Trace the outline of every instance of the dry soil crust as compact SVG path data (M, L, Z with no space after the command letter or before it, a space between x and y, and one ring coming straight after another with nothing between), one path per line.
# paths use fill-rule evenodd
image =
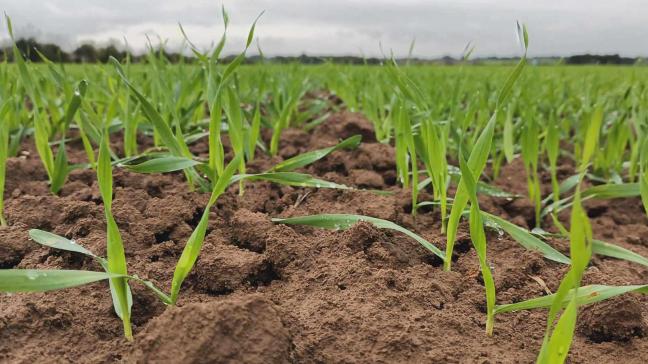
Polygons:
M363 191L319 190L284 187L261 182L247 184L243 198L235 186L222 196L212 214L208 236L194 271L184 285L178 307L166 307L144 288L134 285L134 344L122 339L121 324L113 312L107 282L42 294L0 295L0 361L8 363L80 362L87 363L240 363L370 363L385 362L468 363L533 363L545 330L545 309L498 315L493 338L484 335L484 294L477 260L464 224L460 228L453 272L443 272L438 259L409 238L362 223L344 232L272 224L270 218L322 213L357 213L387 219L411 228L442 248L446 242L439 232L439 214L425 209L414 220L408 195L395 184L394 148L375 142L370 122L358 114L338 113L311 132L287 129L282 139L280 156L272 160L262 157L250 164L250 171L264 171L278 161L302 152L335 144L341 138L362 133L364 142L357 150L336 152L306 170L322 178L363 188L391 190L394 195L382 196ZM58 197L48 193L46 177L30 141L25 142L23 156L9 160L6 213L10 226L0 230L0 268L100 269L95 263L81 256L45 248L28 240L28 228L40 228L73 238L97 254L105 253L105 225L97 186L93 171L75 171ZM125 242L129 271L168 289L175 264L206 203L207 196L189 191L180 174L143 176L116 169L114 212ZM577 333L569 359L573 363L644 363L648 361L647 297L630 295L582 309ZM545 294L545 289L533 277L542 279L553 291L567 268L527 251L507 237L490 231L488 256L494 270L498 303L516 302ZM587 204L596 236L648 256L648 221L637 198ZM586 274L585 284L646 284L648 270L640 265L596 256ZM533 217L532 205L524 198L513 201L483 197L481 207L526 227ZM505 167L495 184L515 193L525 194L525 179L519 161ZM69 151L73 161L83 160L82 146L72 144ZM204 141L191 146L197 155L207 152ZM552 244L565 252L567 243L553 240ZM573 169L565 162L561 170L567 177Z

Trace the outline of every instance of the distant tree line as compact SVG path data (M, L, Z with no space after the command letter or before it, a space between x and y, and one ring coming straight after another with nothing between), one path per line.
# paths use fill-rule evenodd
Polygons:
M637 58L622 57L617 54L609 55L597 55L586 54L582 55L577 55L571 56L565 59L565 63L578 65L581 64L602 64L625 65L631 65L637 62Z
M72 51L67 52L57 45L50 43L40 43L35 38L18 39L15 44L25 58L35 63L43 62L39 52L49 60L59 63L106 63L111 56L119 60L124 60L129 54L133 62L142 62L146 55L136 55L123 50L118 49L115 45L110 44L106 46L98 46L88 43L82 44ZM178 62L182 56L180 53L169 52L163 49L155 50L172 62ZM13 61L13 52L11 46L6 46L0 50L0 60L4 60Z
M57 45L50 43L40 43L35 38L17 39L16 45L23 55L33 63L43 62L39 52L49 60L60 63L106 63L111 56L123 61L129 55L132 62L146 62L146 55L134 54L119 49L114 45L98 46L88 43L82 44L72 51L67 52ZM342 64L367 64L374 65L382 63L382 59L373 57L368 58L353 56L311 56L303 54L299 56L277 56L268 58L257 55L246 58L245 63L252 64L268 61L274 63L290 63L313 64L333 63ZM554 57L541 58L547 63L558 62L568 64L580 65L585 64L604 64L627 65L638 63L641 59L637 58L622 57L617 54L611 55L599 55L583 54L564 58ZM438 59L422 59L418 58L406 59L398 59L397 63L426 64L456 64L461 60L446 56ZM194 62L195 58L176 52L170 52L165 49L157 49L156 52L171 62L176 63L183 59L187 62ZM475 64L484 64L502 62L514 62L518 58L504 57L475 58L468 62ZM13 54L11 46L0 47L0 60L13 61ZM228 56L223 59L224 63L233 60L235 56Z

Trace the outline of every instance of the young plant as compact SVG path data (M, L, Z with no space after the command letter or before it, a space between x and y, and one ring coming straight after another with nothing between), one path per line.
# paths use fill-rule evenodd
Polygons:
M485 166L489 156L498 112L503 106L509 95L514 83L519 77L526 64L526 56L528 48L528 37L526 26L521 27L518 23L518 33L524 44L525 53L500 90L494 112L484 128L475 142L467 162L468 167L475 176L480 176ZM444 264L444 270L448 271L451 269L452 257L457 230L463 210L468 202L469 196L465 190L464 184L460 183L456 191L447 227L447 237Z
M548 316L546 331L537 361L539 363L562 363L566 358L572 342L577 316L577 310L579 303L577 298L581 280L592 253L592 236L591 227L587 216L581 205L580 194L580 187L577 187L574 205L572 206L570 238L570 254L572 263L570 269L561 282L553 300ZM565 309L561 312L565 298L573 290L574 294Z
M101 258L73 241L51 233L39 230L30 230L29 234L32 240L45 246L55 249L64 250L87 256L93 259L103 268L105 272L74 270L7 269L0 270L0 292L41 292L78 286L102 280L109 280L110 289L115 311L123 323L124 336L129 340L133 339L131 323L131 307L133 302L128 280L134 280L141 283L150 289L166 304L171 304L170 298L150 282L127 274L126 261L122 238L112 213L112 174L111 159L106 132L100 145L97 172L97 177L101 196L104 203L104 211L107 228L106 244L107 248L107 259Z
M107 252L107 269L109 273L119 277L114 278L110 278L111 285L114 289L115 295L123 323L124 333L128 340L132 340L132 331L130 319L130 311L128 302L129 288L127 276L127 267L126 260L122 238L112 213L113 189L113 183L111 157L108 145L109 141L109 135L106 128L100 146L98 157L97 176L100 192L104 206L104 212L107 228L106 236Z
M486 257L486 247L487 245L483 221L477 198L477 192L475 179L460 151L459 155L462 174L462 182L470 199L469 227L471 239L479 260L483 280L486 293L486 311L487 315L486 326L486 334L490 336L493 335L495 299L496 301L495 285L491 270Z
M238 55L221 71L220 64L220 55L225 45L227 30L229 23L229 16L223 6L222 11L224 30L219 42L209 55L201 52L188 38L181 25L180 29L185 39L190 46L193 53L199 60L205 69L206 85L206 92L204 96L209 112L209 162L208 167L209 177L212 181L216 181L224 171L224 151L221 136L223 109L225 108L229 111L228 122L230 126L234 125L234 129L228 130L235 135L230 135L236 154L248 153L249 158L253 157L254 153L250 151L250 145L255 145L259 135L261 117L258 102L257 107L258 114L253 119L253 125L249 134L250 139L246 146L243 128L243 118L237 93L229 87L237 69L245 59L246 53L252 42L257 22L263 13L258 16L253 23L248 33L245 49ZM240 173L245 173L245 158L240 158L239 163Z
M419 132L417 140L419 145L420 157L424 164L428 175L432 183L434 200L440 202L441 218L441 233L445 234L446 229L447 205L447 193L449 177L447 158L446 159L449 127L448 123L436 123L428 119L424 119L419 126Z
M239 166L241 155L238 155L229 163L217 180L214 185L210 198L198 224L190 236L176 265L173 277L170 298L171 304L176 304L182 284L192 269L199 255L206 234L210 212L219 197L231 183L232 177Z
M577 299L579 287L584 273L589 263L592 253L592 229L587 215L581 204L580 181L575 192L570 221L570 250L571 264L570 269L561 282L555 296L549 311L546 330L541 349L537 361L541 364L563 363L568 355L572 341L575 328L579 303ZM597 148L602 117L598 116L601 112L596 112L587 127L583 144L580 163L578 168L581 181ZM573 290L572 298L562 312L564 298Z
M412 215L416 215L418 194L419 174L417 162L418 162L410 117L403 103L398 103L394 124L397 172L402 184L404 188L411 188L412 211ZM411 179L411 187L410 184L410 177Z
M513 103L507 109L506 117L504 123L502 139L503 137L503 143L502 147L507 163L511 163L514 158L515 149L514 136L514 125L513 116L515 108Z

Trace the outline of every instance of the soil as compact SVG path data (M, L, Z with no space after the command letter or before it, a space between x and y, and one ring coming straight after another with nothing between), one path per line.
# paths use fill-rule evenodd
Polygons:
M445 246L437 211L422 208L416 218L412 217L410 196L396 184L393 147L375 141L371 123L359 114L339 112L308 133L290 128L282 136L280 156L271 159L260 154L248 169L257 173L288 157L310 150L333 145L340 139L361 133L364 141L356 151L338 151L304 170L321 178L362 188L390 190L392 195L378 195L367 191L292 188L261 182L247 183L244 196L238 196L238 186L231 187L213 210L201 257L184 285L177 307L166 307L146 289L133 283L133 318L135 341L129 344L123 337L121 323L114 313L106 281L63 291L0 296L0 362L7 363L393 363L534 363L544 333L547 310L535 310L497 315L493 337L485 336L485 299L478 263L465 222L460 227L453 272L443 272L440 260L408 237L361 223L343 232L272 224L271 218L323 213L354 213L389 219L418 233L441 248ZM97 254L105 254L105 222L95 176L91 170L75 170L58 197L49 193L46 176L30 140L25 140L20 157L9 159L5 198L8 227L0 229L0 268L82 269L100 270L96 263L80 255L48 249L28 240L29 228L43 229L71 238ZM124 241L130 271L168 290L175 264L209 197L189 190L182 174L140 175L115 169L114 213ZM644 363L648 361L648 297L632 294L582 308L569 363ZM526 250L507 236L488 230L488 258L493 267L498 303L516 302L555 291L567 267ZM638 198L587 202L595 236L648 257L648 221ZM646 284L648 269L642 265L604 257L594 257L583 284ZM533 224L533 207L525 197L513 200L481 196L482 208L523 226ZM526 179L519 159L504 167L494 185L525 196ZM80 163L84 156L81 144L68 144L70 159ZM205 140L191 146L195 154L207 153ZM561 177L567 177L574 169L566 160L561 167ZM556 240L550 242L563 252L569 248L566 241ZM117 136L112 148L121 151ZM542 174L543 184L549 185L548 176ZM432 198L424 192L420 200Z

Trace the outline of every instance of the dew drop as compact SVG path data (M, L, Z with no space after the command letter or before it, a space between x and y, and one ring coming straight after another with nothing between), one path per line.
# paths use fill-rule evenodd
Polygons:
M39 274L35 272L29 271L27 273L27 278L30 280L36 280L39 276Z

